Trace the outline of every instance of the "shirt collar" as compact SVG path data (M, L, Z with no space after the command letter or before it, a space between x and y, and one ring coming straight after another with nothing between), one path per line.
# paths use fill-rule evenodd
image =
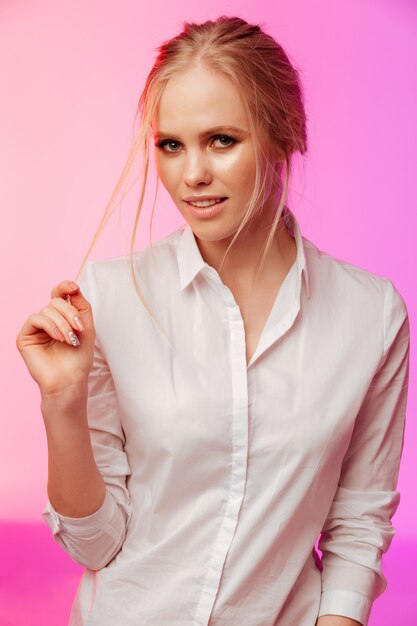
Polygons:
M191 226L187 223L180 229L181 233L177 248L177 257L179 272L180 290L183 290L195 277L200 271L209 266L202 257L194 236ZM304 276L305 284L308 298L310 297L309 280L305 250L305 245L298 222L291 210L286 207L289 216L287 228L295 239L297 251L296 261L297 273Z

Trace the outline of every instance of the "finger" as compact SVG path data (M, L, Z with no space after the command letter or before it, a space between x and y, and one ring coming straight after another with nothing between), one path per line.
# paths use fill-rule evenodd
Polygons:
M58 297L65 297L74 293L79 289L79 286L72 281L66 280L61 282L57 285L51 290L51 298Z
M76 327L74 327L68 322L66 318L62 316L59 312L51 306L47 305L48 306L43 307L39 313L51 319L54 324L54 333L56 339L57 334L55 328L58 328L61 332L67 343L74 346L79 344L79 339L75 333ZM65 303L61 299L61 302Z
M79 286L69 281L63 281L51 290L51 299L56 297L65 299L69 304L75 307L82 316L84 322L83 324L84 328L89 330L94 326L91 306L87 299L83 295ZM72 283L75 287L75 290L71 290L70 286Z
M91 307L89 301L85 298L80 289L79 289L66 296L66 300L69 304L74 306L85 318L87 323L87 327L90 328L92 323L92 312Z
M44 332L54 340L64 342L66 337L59 335L59 328L53 319L49 316L38 313L34 313L29 316L22 327L22 328L16 339L17 348L20 350L25 347L27 343L27 339L43 330ZM77 344L69 342L74 346Z
M55 297L50 302L49 306L57 310L68 322L72 326L81 331L85 330L83 323L81 319L79 310L74 306L61 298Z

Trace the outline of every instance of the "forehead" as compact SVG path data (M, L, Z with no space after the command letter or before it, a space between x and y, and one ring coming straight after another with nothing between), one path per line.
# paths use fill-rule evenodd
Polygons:
M168 80L157 107L152 122L153 131L162 131L174 133L198 133L207 128L223 125L237 126L249 132L249 124L246 111L239 92L230 79L220 73L210 71L200 66L196 66L176 74Z

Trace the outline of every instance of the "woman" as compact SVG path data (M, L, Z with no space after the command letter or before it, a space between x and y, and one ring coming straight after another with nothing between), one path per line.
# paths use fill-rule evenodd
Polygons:
M285 204L292 154L306 152L306 120L299 77L280 45L260 28L236 17L223 17L200 24L185 24L183 32L161 46L139 102L140 126L127 166L143 149L145 177L137 214L141 211L152 137L158 175L187 224L140 252L130 254L131 282L126 256L85 263L77 286L65 280L52 289L50 304L28 318L17 338L18 349L39 386L49 454L48 499L43 515L58 543L85 568L71 612L70 625L142 625L344 626L367 624L372 603L387 587L380 562L394 535L391 519L400 501L396 486L402 448L408 376L409 328L406 305L391 281L326 254L301 235L297 220ZM322 560L313 546L319 536Z

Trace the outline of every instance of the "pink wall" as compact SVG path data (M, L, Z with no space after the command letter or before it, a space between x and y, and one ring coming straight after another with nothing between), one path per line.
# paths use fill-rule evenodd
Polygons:
M25 0L18 3L3 1L0 5L0 202L3 219L1 241L3 346L1 350L2 418L0 422L0 519L38 521L46 499L47 453L38 391L15 347L15 338L27 316L48 303L52 286L76 274L126 156L137 99L159 43L180 31L182 20L199 21L222 14L237 15L264 25L283 45L300 70L306 96L310 150L296 171L290 205L298 216L304 234L325 251L392 279L407 303L414 332L416 308L415 274L416 266L415 154L417 95L417 6L406 0L366 0L345 2L297 0L275 1L216 0L196 6L192 0L132 2ZM394 523L401 537L415 537L416 409L415 386L410 385L406 439L399 487L403 496ZM127 252L135 192L122 206L127 215L120 231L116 214L92 254L93 259ZM182 224L182 218L164 193L160 194L153 229L153 241ZM148 245L148 220L142 220L138 248ZM415 377L415 360L412 354L410 381Z

